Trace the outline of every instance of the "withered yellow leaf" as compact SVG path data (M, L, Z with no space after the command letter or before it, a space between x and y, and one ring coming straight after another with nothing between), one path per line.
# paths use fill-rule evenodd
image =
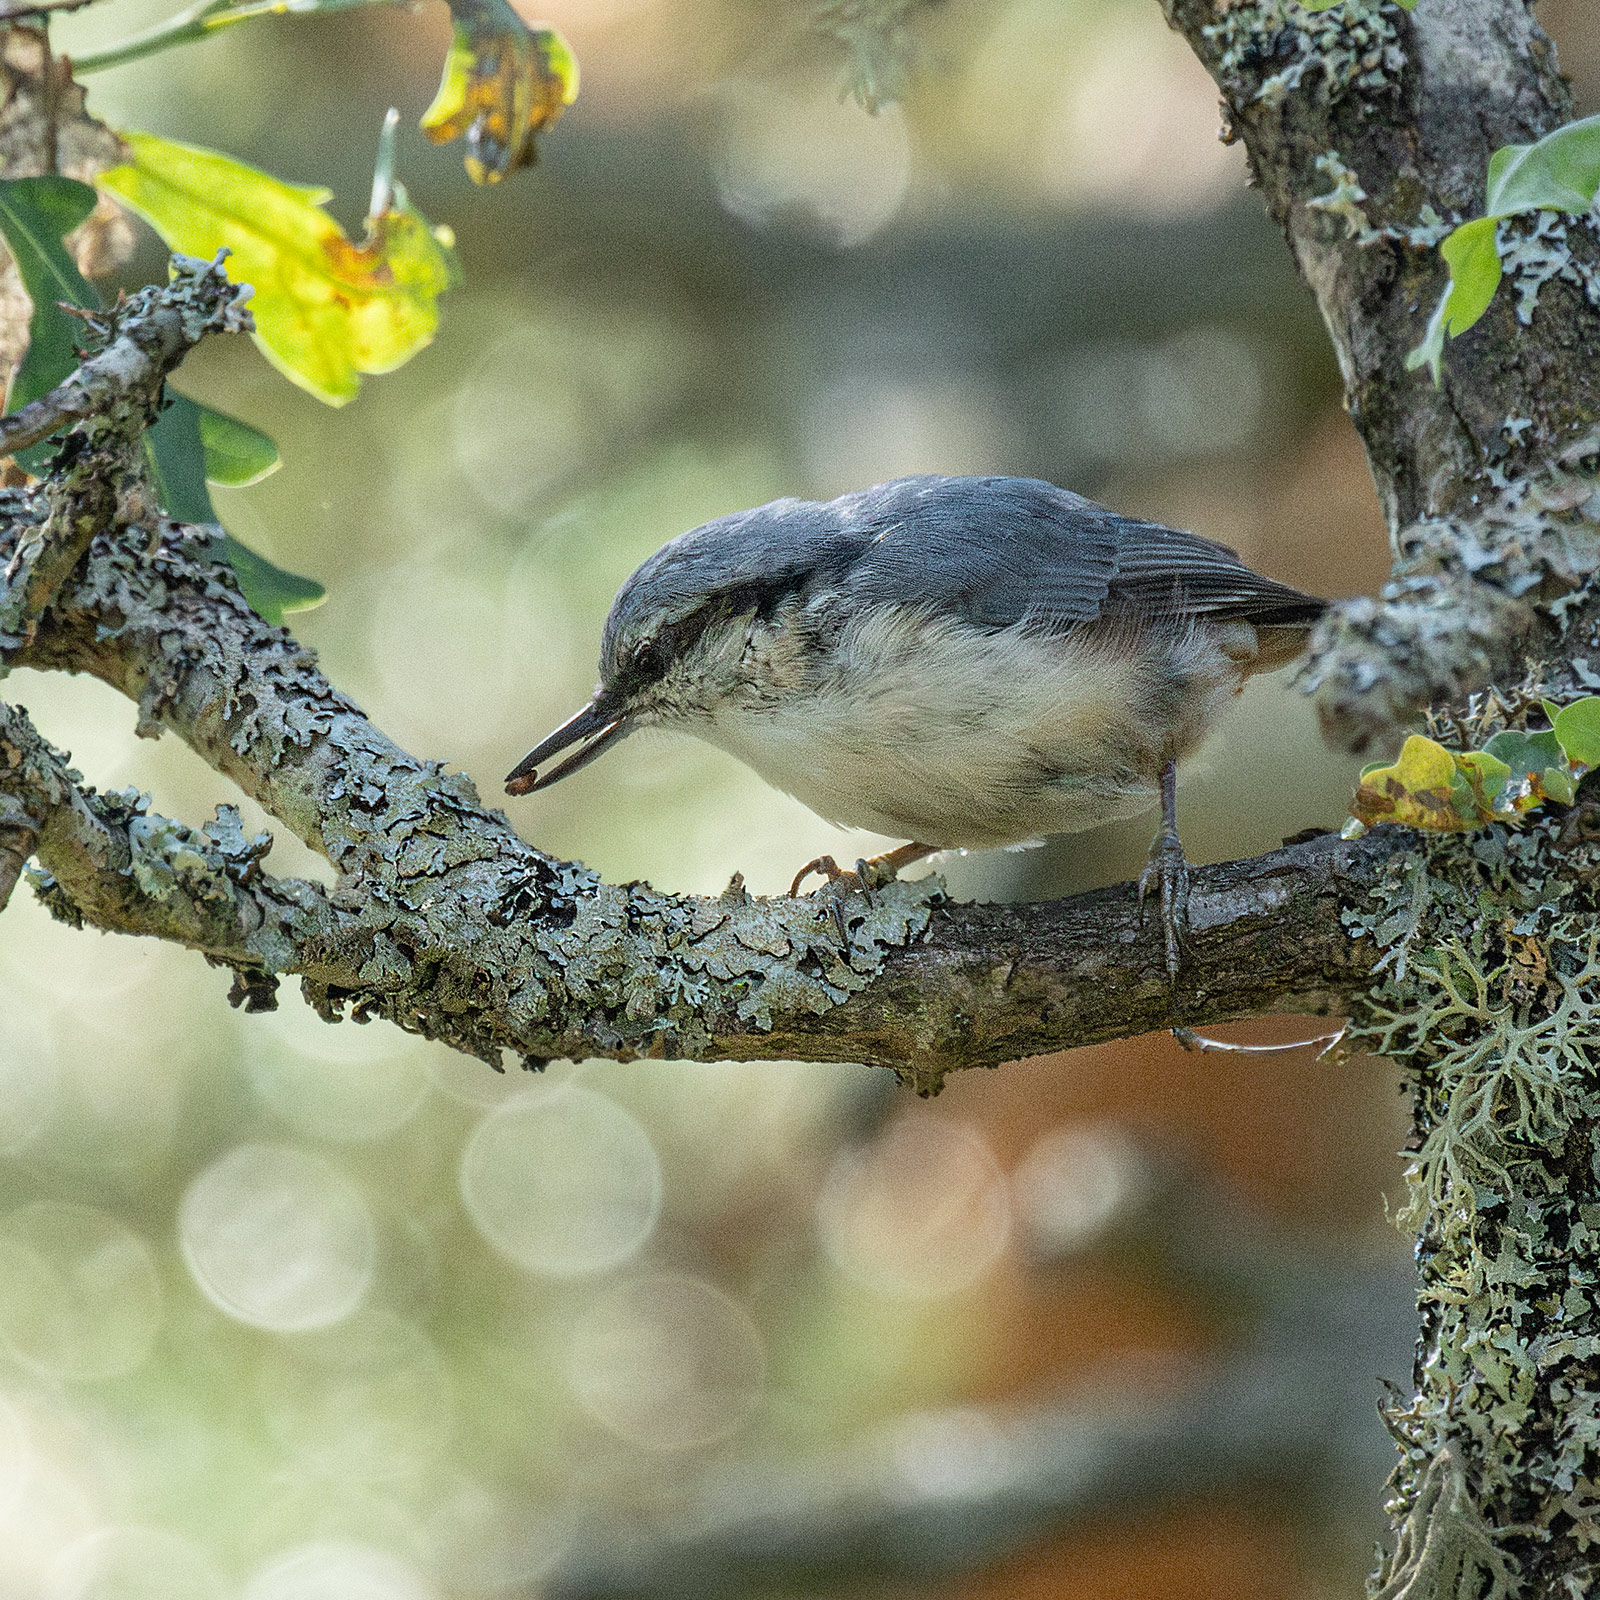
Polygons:
M1469 776L1459 768L1451 752L1435 741L1414 734L1406 740L1399 757L1392 765L1370 767L1363 772L1351 810L1362 823L1394 822L1435 831L1462 831L1483 826L1484 820Z
M436 98L421 119L420 126L431 142L442 143L466 136L465 169L476 184L490 184L537 159L536 136L553 125L578 93L578 67L568 45L552 28L529 28L505 0L450 0L453 22L452 41Z
M254 285L255 339L270 361L296 383L330 404L343 405L358 393L361 375L396 369L430 341L438 324L437 298L456 278L449 231L434 229L400 198L368 223L367 236L358 245L323 208L327 189L288 183L220 153L137 132L123 133L131 159L100 174L96 182L146 219L173 251L208 258L226 246L230 277Z

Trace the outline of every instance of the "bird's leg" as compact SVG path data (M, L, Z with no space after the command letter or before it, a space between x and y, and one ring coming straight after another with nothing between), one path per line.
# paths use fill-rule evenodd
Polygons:
M937 847L914 843L908 843L872 858L858 860L855 871L842 870L831 855L825 855L808 862L795 876L789 892L791 897L798 897L802 883L813 874L825 876L830 886L843 884L846 892L869 893L895 880L900 870L936 852Z
M1161 775L1162 824L1138 883L1141 912L1152 889L1158 891L1168 981L1176 982L1188 926L1189 873L1177 827L1177 776L1175 760L1169 759L1164 764Z

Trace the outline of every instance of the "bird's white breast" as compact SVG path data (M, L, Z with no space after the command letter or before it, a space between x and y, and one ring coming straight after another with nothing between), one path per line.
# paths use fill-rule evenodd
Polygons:
M829 669L806 690L721 706L694 729L830 820L939 847L987 847L1083 829L1150 809L1157 797L1160 767L1169 753L1182 756L1197 744L1241 679L1241 667L1215 639L1177 628L1160 633L1096 625L1056 635L1021 627L983 634L954 623L879 609L851 623L829 656ZM782 644L775 641L774 671L782 671Z

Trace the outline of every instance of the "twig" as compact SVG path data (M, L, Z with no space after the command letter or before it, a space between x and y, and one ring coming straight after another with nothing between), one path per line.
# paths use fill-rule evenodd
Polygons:
M322 890L297 880L274 880L258 869L270 845L269 836L245 837L233 807L219 807L216 820L201 832L148 811L137 791L100 795L84 788L64 757L39 736L23 708L0 702L0 888L18 853L35 855L41 868L39 890L52 911L65 920L113 931L146 934L185 944L248 976L258 988L262 977L281 969L313 928L328 926L330 916Z
M164 379L208 332L253 332L254 324L246 304L253 290L228 281L223 264L229 252L223 249L211 263L175 255L171 282L143 289L105 317L115 329L110 342L49 393L0 420L0 454L14 454L41 442L66 424L92 418L115 420L130 396L152 405Z
M1179 1026L1171 1029L1171 1034L1185 1050L1196 1052L1232 1053L1258 1055L1271 1055L1292 1052L1316 1046L1323 1046L1318 1052L1318 1059L1324 1058L1345 1036L1347 1029L1342 1028L1333 1033L1283 1043L1248 1045L1213 1039L1199 1034L1191 1028Z

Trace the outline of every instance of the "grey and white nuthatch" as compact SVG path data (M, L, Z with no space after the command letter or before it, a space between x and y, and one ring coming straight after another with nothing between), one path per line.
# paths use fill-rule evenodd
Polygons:
M880 876L938 849L1004 846L1131 816L1163 801L1163 823L1140 891L1160 885L1169 970L1176 971L1187 875L1176 831L1175 765L1198 747L1245 678L1295 658L1326 603L1253 572L1228 548L1193 534L1121 516L1042 481L1024 478L915 476L848 494L826 504L787 499L719 518L673 539L634 572L618 592L603 630L599 684L590 703L528 753L507 778L508 794L530 794L579 769L637 727L680 727L727 751L831 821L914 841L880 859ZM807 868L846 878L827 857ZM575 753L541 774L547 760L576 745Z

